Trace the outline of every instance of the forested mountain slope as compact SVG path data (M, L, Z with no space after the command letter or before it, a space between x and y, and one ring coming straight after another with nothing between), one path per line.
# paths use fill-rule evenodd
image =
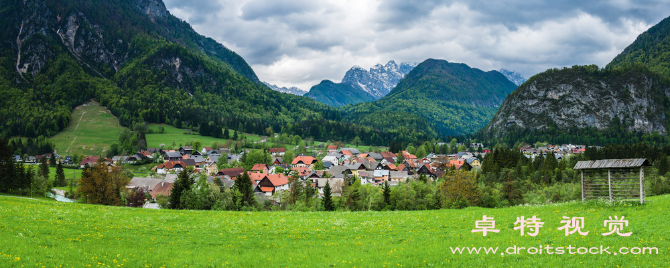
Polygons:
M442 60L428 59L416 67L386 96L374 102L358 104L344 107L347 119L353 122L371 122L377 120L379 124L391 128L408 125L414 122L413 127L420 125L430 125L436 132L446 135L456 135L474 132L486 125L496 112L497 108L509 93L516 89L516 85L508 80L505 76L496 71L485 72L475 68L471 68L465 64L452 63Z
M342 83L335 83L329 80L325 80L320 83L312 87L309 92L304 95L305 96L316 100L327 105L334 107L371 101L375 100L375 98L369 94L348 84Z

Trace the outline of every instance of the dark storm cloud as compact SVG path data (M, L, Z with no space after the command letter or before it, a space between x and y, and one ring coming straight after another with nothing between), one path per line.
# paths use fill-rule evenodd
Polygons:
M635 37L670 14L670 6L666 0L646 0L640 1L618 0L609 1L595 0L542 1L500 0L425 0L419 1L397 0L186 0L164 0L171 14L190 22L195 30L222 43L242 56L254 68L260 79L283 86L297 86L305 90L325 78L338 82L351 66L359 65L365 68L392 60L399 62L421 62L428 58L445 59L454 62L461 62L486 71L501 68L516 70L527 77L550 68L586 64L605 65L633 41Z

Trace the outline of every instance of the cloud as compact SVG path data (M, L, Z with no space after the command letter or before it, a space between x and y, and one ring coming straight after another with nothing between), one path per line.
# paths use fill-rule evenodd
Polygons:
M166 0L166 5L172 14L187 21L200 33L213 38L244 57L262 80L281 86L296 86L305 90L325 79L339 82L347 70L356 64L365 68L392 60L399 62L421 62L428 58L444 59L454 62L461 62L486 71L502 68L515 70L527 77L550 68L586 64L605 65L633 41L638 35L670 14L670 5L661 0L633 1L628 0L558 1L485 0L453 1L426 0L422 1L392 0L327 0L321 1L299 0Z

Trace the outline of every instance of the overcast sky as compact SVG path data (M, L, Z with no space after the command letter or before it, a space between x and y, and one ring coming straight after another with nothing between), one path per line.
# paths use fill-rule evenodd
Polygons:
M211 37L242 56L251 66L261 80L282 86L296 86L305 91L325 78L339 83L347 70L356 64L367 69L378 63L385 63L389 61L419 63L429 58L442 59L452 62L461 62L486 71L504 68L517 71L527 78L548 68L589 64L604 66L635 39L638 35L670 15L670 5L667 0L634 1L622 0L509 1L497 0L442 1L432 0L411 1L395 0L335 0L331 1L301 0L163 0L172 14L188 22L201 34Z

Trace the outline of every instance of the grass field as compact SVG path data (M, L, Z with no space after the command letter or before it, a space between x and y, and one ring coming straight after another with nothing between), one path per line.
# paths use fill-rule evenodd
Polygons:
M494 209L471 208L460 210L393 212L232 212L149 210L65 203L0 196L0 261L3 267L37 266L56 267L112 266L117 267L200 267L221 266L244 267L322 267L326 266L365 267L626 267L664 267L670 266L670 224L669 220L670 195L649 198L649 203L643 206L618 204L614 206L603 203L574 203ZM610 253L618 252L620 247L657 247L659 255L616 255L568 254L541 254L531 255L524 251L520 255L500 254L510 247L537 247L541 245L556 247L610 247ZM519 231L513 229L516 217L535 215L545 223L537 236L520 236ZM566 237L560 229L562 216L585 217L586 236L575 234ZM622 232L633 232L630 237L601 235L608 230L602 224L611 216L624 216L629 223ZM483 215L494 217L500 233L489 233L486 237L471 231ZM449 247L500 247L495 254L454 254Z
M203 147L208 147L215 141L223 144L227 140L214 138L215 137L187 134L185 134L186 130L175 128L175 127L163 124L152 124L148 127L156 132L157 132L160 126L164 127L166 132L163 134L146 134L148 147L153 148L153 147L158 148L161 144L165 144L167 147L171 147L173 143L178 147L180 144L184 145L193 141L200 141ZM261 137L254 135L244 134L248 139L254 142L261 140Z
M55 145L60 155L72 155L75 153L82 155L103 155L110 145L118 140L120 134L124 128L120 126L117 119L104 107L95 102L90 102L82 106L77 107L72 113L70 123L64 130L51 138Z

